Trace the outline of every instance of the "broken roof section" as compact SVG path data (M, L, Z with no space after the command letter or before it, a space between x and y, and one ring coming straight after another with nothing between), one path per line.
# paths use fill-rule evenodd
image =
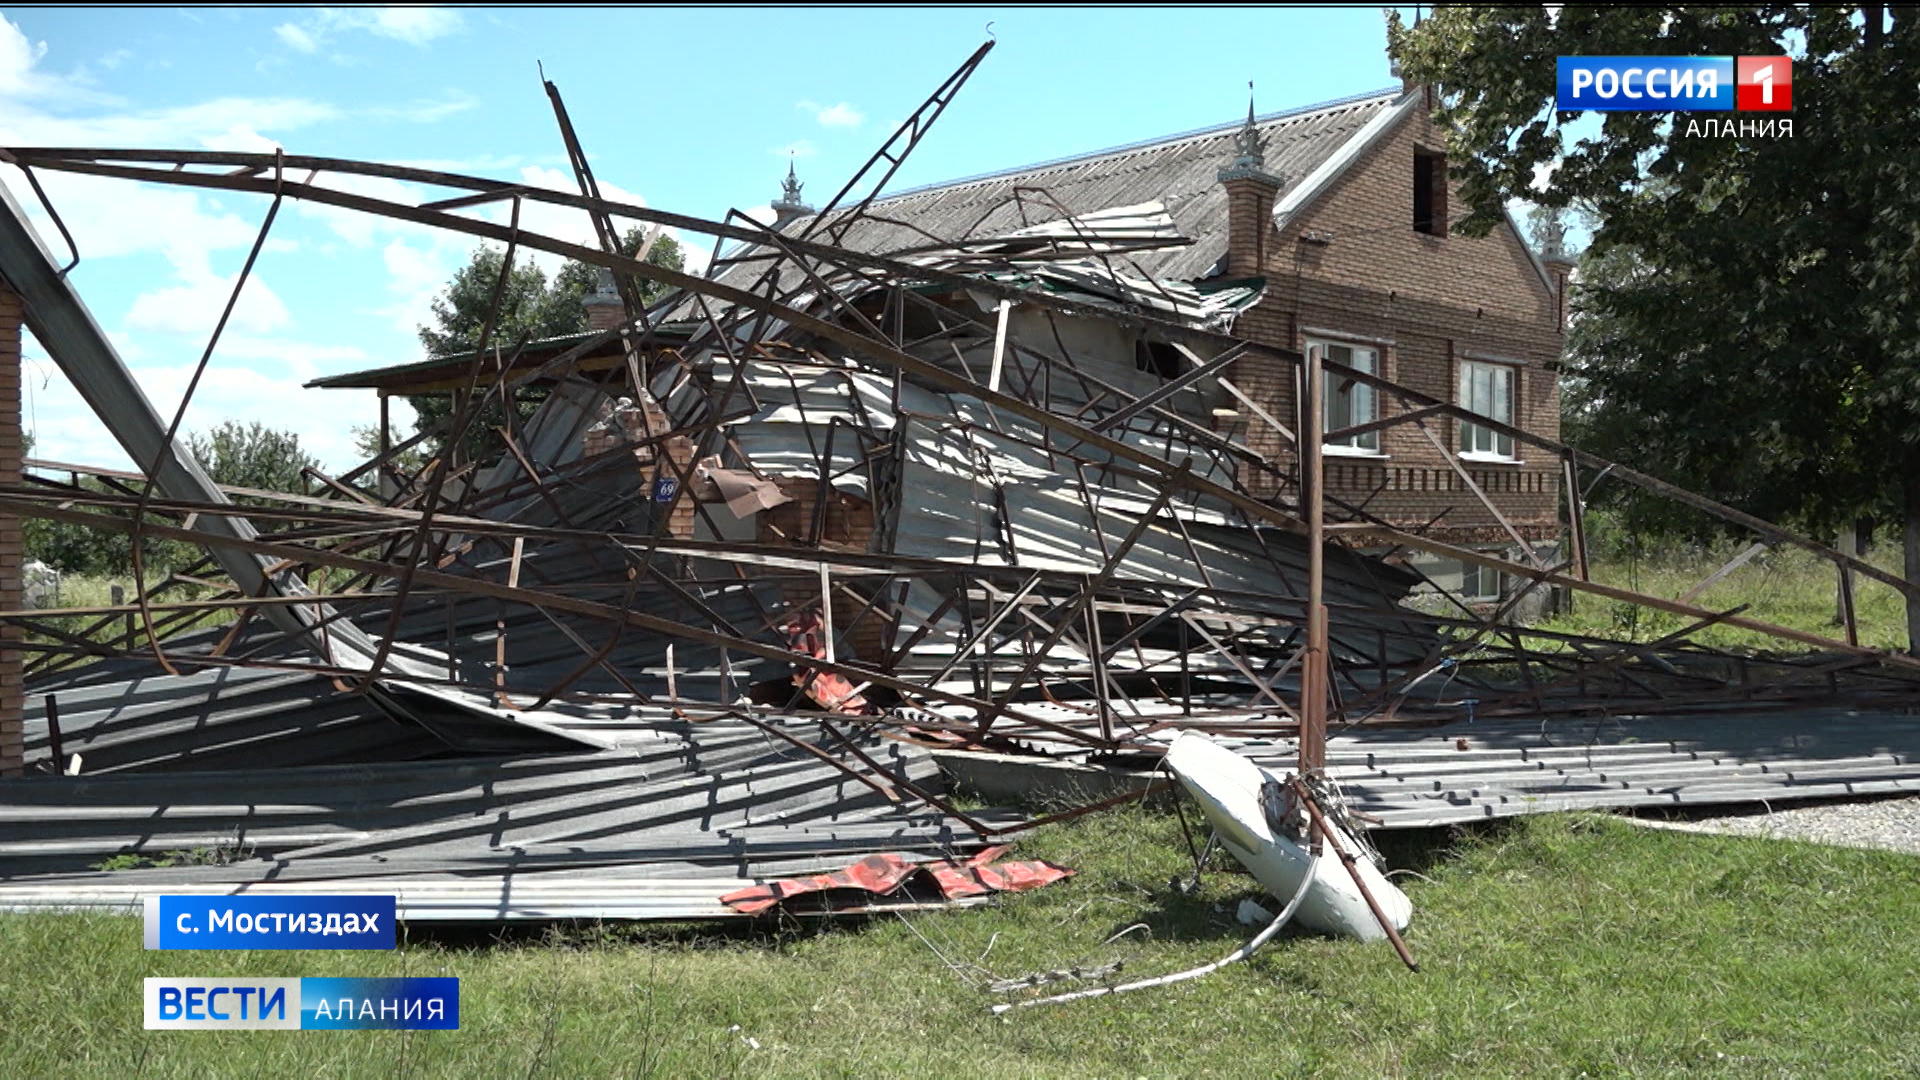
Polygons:
M1161 280L1192 280L1212 276L1226 249L1226 194L1216 174L1234 155L1235 138L1244 125L1238 122L915 189L874 201L860 222L839 238L841 246L868 252L910 252L923 245L999 235L1065 218L1154 202L1161 203L1188 244L1135 255L1139 269ZM1265 138L1267 171L1283 180L1282 198L1405 96L1397 87L1256 118L1254 127ZM782 228L783 236L804 235L817 219L807 216Z

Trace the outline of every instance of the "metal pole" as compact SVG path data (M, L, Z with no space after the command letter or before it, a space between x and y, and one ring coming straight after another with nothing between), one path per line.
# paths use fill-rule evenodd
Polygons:
M1358 869L1356 855L1348 851L1328 823L1312 791L1305 783L1296 782L1294 788L1311 819L1310 828L1324 839L1344 866L1381 928L1399 956L1409 969L1417 973L1420 969L1405 942L1383 910ZM1309 878L1316 867L1310 865L1308 871Z
M1325 762L1327 688L1326 671L1328 641L1327 613L1323 601L1324 571L1324 515L1322 449L1324 375L1320 346L1308 345L1304 356L1304 401L1300 419L1301 502L1307 525L1308 573L1306 604L1307 637L1305 661L1302 666L1298 771L1304 775L1321 771Z

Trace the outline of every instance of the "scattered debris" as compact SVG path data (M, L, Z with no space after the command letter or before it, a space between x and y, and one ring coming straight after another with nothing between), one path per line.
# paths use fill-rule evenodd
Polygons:
M928 879L944 899L956 899L1038 888L1073 875L1074 871L1043 860L998 862L1008 847L1000 845L983 850L966 861L939 860L911 863L889 854L871 855L845 868L824 874L769 882L725 894L719 899L737 911L754 915L773 908L796 896L851 890L885 897L911 888L917 879Z
M1164 986L1204 977L1222 968L1244 960L1253 955L1279 932L1294 916L1309 893L1317 875L1320 856L1312 852L1305 873L1301 874L1298 885L1281 911L1255 936L1233 952L1217 961L1180 972L1118 985L1099 987L1052 996L996 1004L991 1007L991 1012L998 1015L1020 1008L1061 1003Z
M981 860L1017 831L1140 797L1142 784L1042 817L956 806L924 747L1147 769L1165 752L1242 862L1288 905L1234 962L1299 912L1303 925L1396 941L1406 901L1361 854L1367 814L1386 826L1667 797L1683 787L1625 779L1550 740L1601 718L1811 726L1809 709L1848 710L1821 730L1914 728L1920 661L1828 637L1589 580L1580 507L1593 482L1626 483L1830 562L1849 597L1856 578L1912 593L1899 576L1651 478L1351 365L1257 340L1240 318L1273 295L1263 279L1227 279L1164 204L1080 185L1067 197L1022 182L978 187L983 206L881 193L990 50L989 42L939 86L826 206L767 227L737 215L713 222L604 198L551 87L579 194L406 166L271 152L5 148L19 167L270 199L256 252L286 200L390 218L504 246L503 270L539 251L606 271L593 330L550 340L505 340L490 312L473 351L317 381L381 392L380 453L297 494L213 485L175 436L191 398L156 412L11 193L0 217L0 275L24 298L29 327L138 466L133 472L46 461L0 492L4 512L201 546L206 558L101 607L0 612L28 635L27 762L53 773L0 787L0 910L124 907L155 891L391 890L407 919L730 917L722 893L772 903L850 883L881 909L898 898L862 885L926 875L958 902L1067 871ZM1327 380L1379 406L1358 429L1418 428L1433 444L1452 500L1521 542L1504 553L1464 546L1324 485ZM1561 468L1528 497L1566 508L1571 560L1528 542L1428 424L1471 424ZM1732 777L1692 789L1694 801L1920 782L1916 759L1786 770L1770 755L1688 764ZM1620 642L1514 626L1515 606L1542 589L1646 608L1684 622L1653 643ZM1297 116L1302 164L1330 162L1353 131L1410 107L1395 94ZM627 224L710 236L717 256L703 276L655 266L618 249ZM226 865L87 872L100 859L188 850L236 829L255 855ZM1412 556L1446 559L1517 584L1492 610L1421 570ZM534 203L592 217L597 247L517 227ZM387 398L445 395L447 417L403 439L384 420ZM1710 648L1698 632L1724 624L1818 651L1791 655ZM1515 794L1432 778L1485 760L1513 765ZM1369 783L1345 815L1332 797L1345 750L1362 743ZM1215 176L1204 138L1152 153ZM495 414L499 451L475 460L468 442ZM217 329L191 385L221 354ZM470 211L503 206L514 227ZM642 305L639 282L669 289Z
M1315 798L1300 798L1301 786L1291 778L1282 778L1198 733L1182 732L1171 741L1166 763L1200 805L1220 842L1276 898L1304 891L1297 917L1310 929L1368 940L1385 940L1404 930L1411 919L1411 902L1371 860L1351 855L1358 845L1351 834L1339 826L1326 824ZM1335 859L1326 861L1316 855L1323 842L1331 846Z

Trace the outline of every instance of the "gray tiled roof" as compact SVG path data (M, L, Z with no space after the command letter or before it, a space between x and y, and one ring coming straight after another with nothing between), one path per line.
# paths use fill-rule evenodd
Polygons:
M928 244L927 232L945 241L994 234L1065 216L1040 194L1015 189L1043 189L1071 214L1158 200L1166 206L1183 235L1196 241L1192 246L1146 252L1133 256L1142 267L1160 278L1190 279L1206 276L1224 253L1226 240L1226 196L1216 174L1235 157L1234 136L1243 124L1237 123L907 191L875 202L868 211L877 220L864 221L848 232L844 246L873 253ZM1262 117L1255 122L1266 141L1266 169L1292 188L1401 95L1397 89ZM782 230L791 237L806 228L803 221Z

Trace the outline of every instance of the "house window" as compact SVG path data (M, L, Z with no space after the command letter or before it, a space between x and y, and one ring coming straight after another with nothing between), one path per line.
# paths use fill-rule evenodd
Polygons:
M1135 343L1135 362L1137 370L1156 375L1162 379L1177 378L1182 372L1181 356L1171 344L1139 338Z
M1376 390L1371 386L1346 377L1328 375L1323 390L1323 432L1331 432L1376 419ZM1319 348L1325 360L1375 375L1379 374L1377 350L1362 346L1308 339L1307 346ZM1325 446L1336 451L1378 452L1380 433L1376 430L1338 438L1325 439Z
M1511 366L1493 363L1462 361L1459 366L1459 384L1458 403L1469 411L1510 426L1514 424L1513 407L1515 372ZM1472 422L1464 421L1460 424L1459 449L1462 454L1509 460L1515 458L1512 436Z
M1504 595L1505 576L1501 571L1473 564L1464 564L1462 574L1461 599L1473 602L1498 602Z
M1416 149L1414 157L1413 184L1413 227L1416 232L1442 237L1447 236L1447 167L1445 153Z

